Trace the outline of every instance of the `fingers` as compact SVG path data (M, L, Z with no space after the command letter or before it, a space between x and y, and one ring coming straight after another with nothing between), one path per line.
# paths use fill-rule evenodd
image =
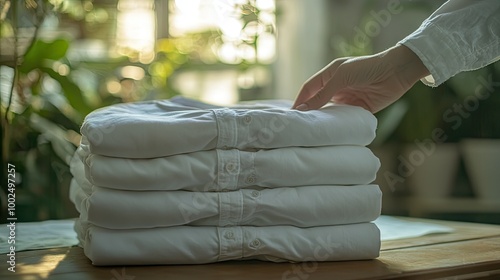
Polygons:
M345 88L345 83L344 74L342 71L342 66L338 66L340 67L336 67L335 72L332 73L331 76L321 89L320 89L311 97L307 100L301 103L297 103L296 109L302 111L318 109L330 101L335 94L342 89Z
M337 82L334 75L329 82L310 99L302 104L306 106L301 106L301 108L297 107L298 110L310 110L319 109L330 101L336 92L342 88L341 83Z
M305 102L313 96L322 86L320 82L318 81L320 77L318 76L314 76L314 77L306 82L302 87L292 107L293 108L295 108L299 105Z
M300 91L292 108L294 108L299 105L305 102L315 95L319 90L321 90L330 78L331 76L331 72L328 66L324 68L317 73L304 83Z
M300 110L304 108L304 106L298 107L318 94L328 83L340 65L349 58L341 58L333 61L314 75L309 80L305 82L300 91L292 107L292 108Z

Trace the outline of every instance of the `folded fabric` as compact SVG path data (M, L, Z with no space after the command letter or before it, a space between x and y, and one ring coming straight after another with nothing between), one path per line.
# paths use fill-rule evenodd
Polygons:
M276 107L291 108L293 104L293 100L279 99L268 99L266 100L259 100L241 101L237 103L230 106L229 108L236 109L271 109ZM171 98L168 100L178 105L199 109L206 109L225 108L228 106L223 106L207 103L197 100L178 95Z
M211 150L151 159L131 159L119 158L90 154L81 148L77 150L85 164L85 176L94 185L111 188L127 190L174 190L213 191L236 190L242 188L257 186L261 187L272 188L283 186L294 186L332 184L367 184L373 181L380 166L380 162L368 148L360 146L326 146L305 148L293 147L253 152L240 151L235 149L227 150ZM75 168L82 168L80 163L75 162Z
M342 186L315 186L253 190L249 189L227 192L153 191L134 192L96 187L86 192L73 180L71 186L71 199L81 214L80 219L102 227L113 229L127 229L161 227L184 225L223 226L249 225L254 226L288 225L304 227L357 223L373 221L380 215L382 193L377 185Z
M81 145L86 147L90 153L114 157L133 158L153 158L198 151L217 149L233 149L244 150L267 149L296 146L360 145L365 146L375 138L376 119L370 112L360 107L352 106L330 105L321 109L304 112L283 107L275 107L252 109L250 105L245 108L224 108L200 109L178 104L171 100L162 100L112 105L88 114L81 128L82 138Z
M85 254L95 265L132 265L177 264L200 264L231 260L254 259L277 262L328 261L358 260L378 258L380 247L380 233L375 224L371 223L304 228L289 226L254 227L248 226L224 227L201 227L185 226L145 229L123 230L116 230L106 229L77 221L75 227Z

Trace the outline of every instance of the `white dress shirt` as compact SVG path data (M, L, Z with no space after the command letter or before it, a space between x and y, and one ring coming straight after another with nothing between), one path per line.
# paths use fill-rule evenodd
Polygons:
M93 185L110 188L126 190L179 190L202 191L225 191L258 186L268 188L313 185L343 185L368 184L373 181L380 166L380 162L368 148L360 146L326 146L306 148L293 147L247 152L234 149L228 150L211 150L151 159L130 159L110 157L90 154L79 147L77 152L85 163L85 167L78 158L72 164L73 173L83 172L85 168L85 176Z
M250 226L219 227L197 226L182 226L146 229L114 230L99 227L76 221L75 229L86 256L91 260L94 265L143 265L166 264L200 264L231 260L254 259L278 262L289 261L293 262L312 261L336 261L372 259L378 257L380 248L380 232L375 224L370 223L304 228L285 226L254 227Z
M97 187L85 190L73 180L71 186L70 197L81 214L80 219L105 228L118 229L150 228L183 225L224 226L248 225L257 226L288 225L302 227L308 227L367 222L375 220L380 214L382 193L377 185L339 186L312 186L288 188L264 189L245 189L228 192L154 191L144 191L140 192L116 190Z
M477 69L492 63L500 58L500 0L455 0L448 1L432 14L417 30L398 43L408 46L422 61L431 74L421 80L428 85L436 86L442 83L459 72Z
M314 110L305 112L277 106L262 109L262 106L256 106L253 110L250 104L245 108L227 108L199 109L178 104L173 100L160 100L114 105L100 109L88 114L81 128L82 138L81 146L87 146L90 153L114 157L131 158L153 158L198 151L217 149L231 149L246 150L267 149L296 146L361 145L368 145L375 138L376 119L371 113L361 107L349 106L328 106L320 110Z

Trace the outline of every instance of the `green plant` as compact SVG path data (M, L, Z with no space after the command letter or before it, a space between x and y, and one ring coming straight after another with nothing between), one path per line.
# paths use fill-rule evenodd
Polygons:
M76 214L68 200L68 188L71 177L68 166L69 160L80 141L79 128L85 116L91 111L104 106L125 101L133 101L144 98L167 98L175 94L166 87L155 87L152 76L147 74L149 65L133 63L126 57L110 58L97 61L70 56L68 52L75 43L73 38L63 36L51 37L41 36L42 24L46 18L69 21L79 25L85 24L85 13L93 13L97 6L86 0L34 0L16 1L0 0L1 20L1 38L2 48L0 65L1 103L1 154L3 165L12 164L16 166L16 210L18 219L24 221L63 218ZM120 70L131 66L136 70L141 69L147 75L139 81L123 77ZM7 203L5 197L7 168L2 168L1 217L4 218ZM111 93L108 89L110 83L118 86L119 90ZM134 96L123 96L125 92L133 92ZM157 89L153 95L149 94L152 88ZM6 45L12 47L7 51Z
M6 16L2 18L2 45L12 43L11 52L2 53L1 69L2 95L1 117L2 127L2 163L16 165L16 208L17 216L21 221L63 217L69 214L58 199L65 197L63 187L69 183L68 163L78 141L78 130L83 117L93 109L85 99L82 91L75 81L75 76L72 72L73 66L66 56L71 40L62 37L50 40L39 39L39 32L44 19L59 8L50 1L25 0L27 1L2 1L2 12ZM6 182L5 167L2 171L2 182ZM1 200L4 208L6 200ZM28 30L28 35L23 35ZM2 211L3 216L7 211Z
M68 199L68 188L71 178L68 163L80 140L79 128L86 115L95 109L115 103L168 98L179 94L172 86L171 79L178 70L228 69L245 71L260 62L245 59L237 64L229 65L220 60L213 50L223 39L222 31L215 29L194 33L178 38L166 38L157 41L154 59L150 62L138 62L136 53L129 56L90 58L73 54L80 45L79 37L95 36L109 48L112 44L114 22L102 21L115 15L117 0L0 0L0 54L1 124L1 155L3 164L15 164L17 173L16 190L18 220L24 221L63 218L77 215ZM249 32L239 44L251 47L256 52L261 31L272 32L273 26L259 21L260 10L256 8L256 1L249 0L234 7L243 23L242 30L249 27ZM3 183L0 198L1 218L5 218L6 210L5 188ZM66 36L60 30L62 25L66 29L77 30L81 34ZM5 182L7 168L2 168L1 182Z

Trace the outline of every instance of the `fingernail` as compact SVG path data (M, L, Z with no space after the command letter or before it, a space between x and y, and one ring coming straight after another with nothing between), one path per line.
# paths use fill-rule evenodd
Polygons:
M307 111L308 109L308 105L306 104L301 104L295 108L298 110L301 111Z

